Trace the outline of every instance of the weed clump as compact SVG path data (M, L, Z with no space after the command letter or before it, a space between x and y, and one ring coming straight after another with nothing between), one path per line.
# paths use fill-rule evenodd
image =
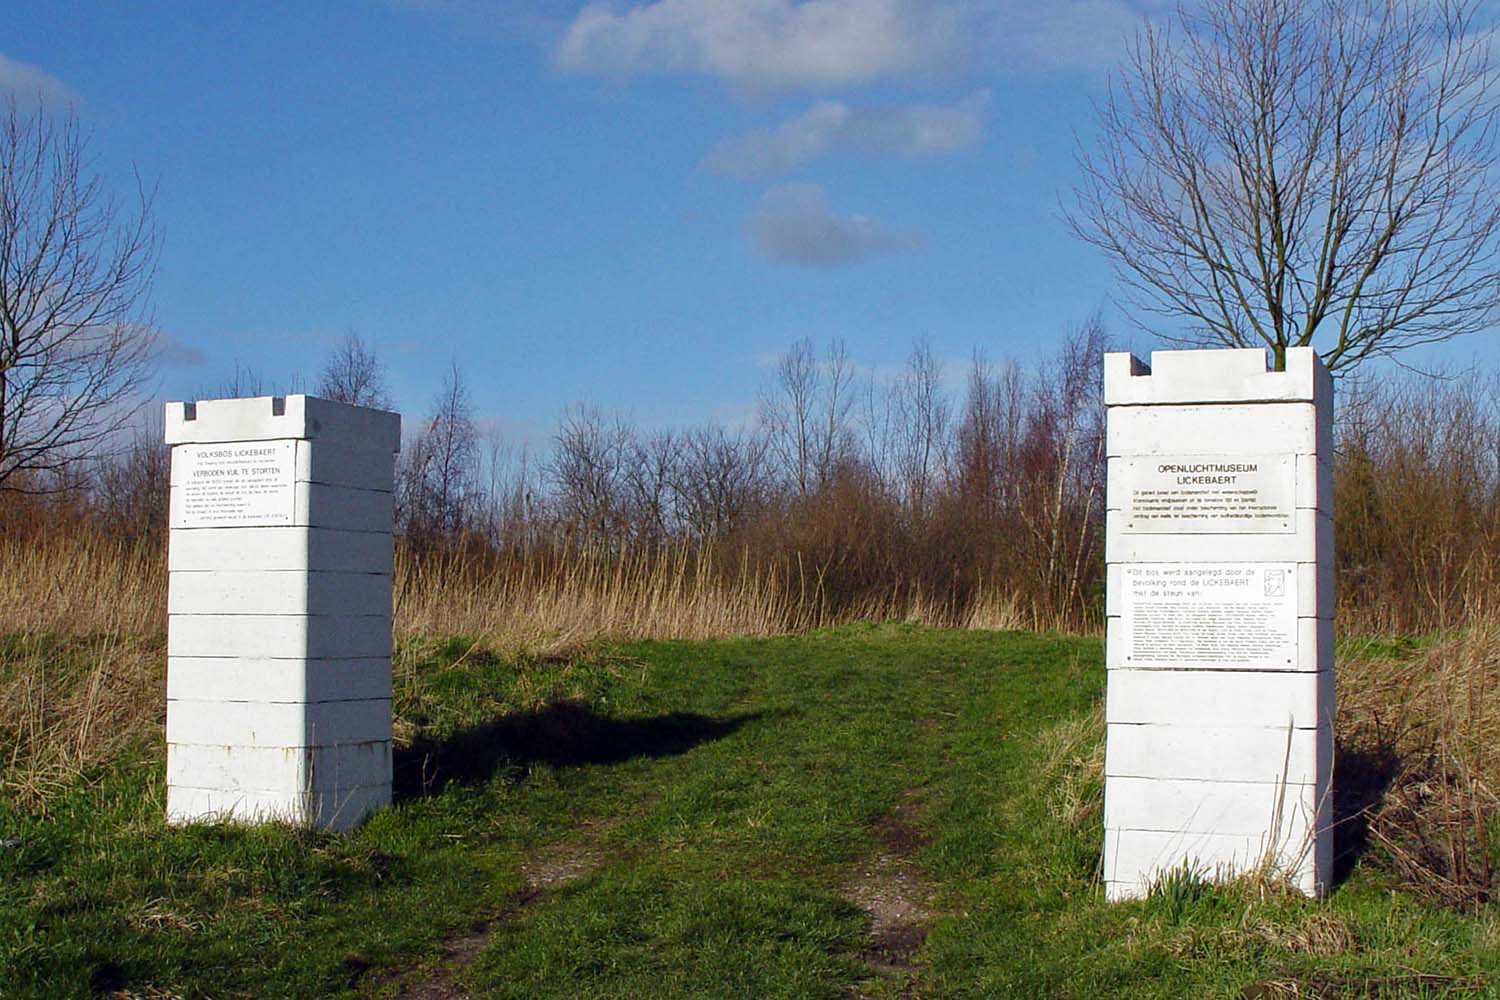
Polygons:
M1146 896L1148 911L1159 914L1170 924L1179 924L1196 904L1211 897L1215 890L1211 872L1203 866L1185 860L1178 865L1161 871L1149 887Z

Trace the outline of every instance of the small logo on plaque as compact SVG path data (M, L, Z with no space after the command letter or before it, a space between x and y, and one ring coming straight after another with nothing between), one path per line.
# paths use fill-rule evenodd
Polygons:
M1282 569L1266 569L1264 576L1264 593L1267 598L1279 598L1285 595L1285 583L1286 571Z

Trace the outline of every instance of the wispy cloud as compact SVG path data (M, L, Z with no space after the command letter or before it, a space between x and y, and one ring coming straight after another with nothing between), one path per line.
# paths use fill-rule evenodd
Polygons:
M749 236L757 252L770 261L797 266L828 269L848 266L875 254L914 249L921 245L920 236L888 228L862 215L838 216L831 210L822 187L808 183L792 182L773 189L764 196L748 224Z
M0 52L0 94L13 95L18 101L29 102L38 100L47 105L64 105L81 103L79 95L58 78L31 64L10 58Z
M773 129L758 130L721 143L704 158L704 167L718 174L749 178L786 172L815 159L838 154L892 154L910 157L942 155L973 145L980 136L992 94L985 88L950 106L923 105L856 108L840 101L826 100L815 103L808 110Z
M593 2L579 13L566 32L556 53L557 64L566 71L621 77L680 73L709 75L755 89L843 86L938 69L951 61L965 43L953 3L904 0L657 0L619 10L607 3Z
M986 74L1017 75L1057 72L1096 72L1118 61L1121 43L1148 12L1160 6L1158 0L898 0L654 0L626 3L591 2L572 20L555 52L556 64L565 71L621 78L676 74L706 75L743 88L771 91L859 86L877 81L975 70Z
M160 360L163 364L188 367L201 366L206 362L206 356L200 348L164 331L159 331L156 335L156 342Z

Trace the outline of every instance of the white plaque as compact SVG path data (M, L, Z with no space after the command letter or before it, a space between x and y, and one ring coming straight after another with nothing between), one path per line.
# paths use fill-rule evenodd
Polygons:
M1296 664L1298 632L1297 605L1297 567L1295 563L1141 563L1121 566L1123 664L1128 667L1252 667L1285 669Z
M1282 455L1189 455L1123 458L1118 483L1126 533L1294 533L1296 456Z
M177 528L291 525L295 508L295 441L263 441L238 443L177 445L173 461L177 469L172 526Z

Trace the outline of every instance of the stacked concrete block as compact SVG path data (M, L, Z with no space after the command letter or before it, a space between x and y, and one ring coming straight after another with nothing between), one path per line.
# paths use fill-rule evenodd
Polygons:
M172 447L167 726L167 814L173 823L213 819L279 820L345 830L391 799L392 536L394 461L400 434L399 415L300 395L167 404L166 439Z
M1283 372L1268 371L1263 350L1155 351L1150 367L1127 353L1105 357L1108 474L1107 529L1107 726L1104 879L1111 900L1143 895L1163 871L1185 865L1210 877L1266 869L1311 894L1323 893L1330 877L1333 674L1331 379L1312 349L1290 349Z

